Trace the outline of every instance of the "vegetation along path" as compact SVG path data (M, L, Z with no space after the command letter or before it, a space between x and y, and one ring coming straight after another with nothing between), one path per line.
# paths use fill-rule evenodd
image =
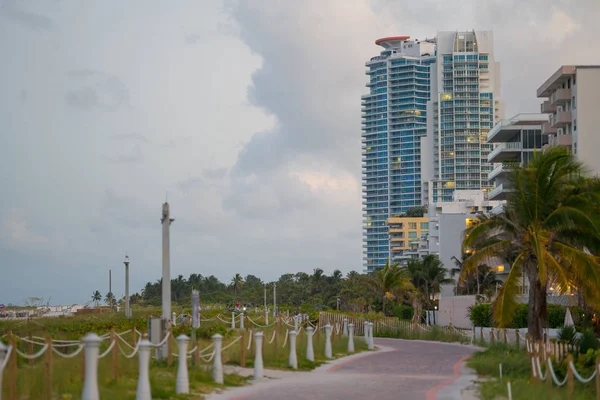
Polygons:
M312 372L297 372L279 375L276 379L268 379L250 386L228 390L220 394L213 394L208 400L247 400L280 399L292 400L309 399L329 399L362 400L372 398L380 400L427 400L461 398L458 389L455 396L451 393L442 393L454 383L459 377L462 362L477 349L471 346L445 343L377 338L375 342L382 350L376 352L358 355L325 365Z

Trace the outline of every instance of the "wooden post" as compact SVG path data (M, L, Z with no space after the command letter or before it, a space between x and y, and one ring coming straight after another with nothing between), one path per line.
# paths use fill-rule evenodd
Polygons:
M484 338L483 327L481 327L480 330L480 339L483 343L484 342Z
M52 381L52 341L49 335L46 339L46 344L48 345L48 349L45 353L45 364L44 362L45 370L45 400L52 400L53 396L52 397L53 392Z
M9 331L8 336L8 341L10 346L14 349L11 351L10 358L8 361L8 372L7 376L8 380L8 389L7 393L8 397L8 400L17 400L17 370L18 366L17 361L17 355L16 348L17 350L16 338L13 336L12 331ZM52 351L48 349L50 352Z
M519 348L520 344L520 342L519 329L516 329L515 332L516 345L517 349Z
M573 398L574 390L574 375L572 370L570 367L570 363L572 363L574 359L573 360L573 355L569 353L567 356L567 393L568 399L572 399Z
M85 371L86 369L85 367L86 363L85 350L84 348L81 352L81 381L84 382L85 378Z
M242 339L240 340L241 344L241 353L240 366L242 367L246 367L246 331L242 329L241 335Z
M117 336L114 330L115 329L111 329L111 342L114 342L114 346L112 350L112 377L115 382L118 380L118 349Z
M167 365L170 366L172 365L173 359L173 339L172 328L169 328L169 332L170 334L168 340L168 344L167 349L168 347L167 361Z
M493 344L495 339L494 335L494 331L493 326L490 330L490 344Z
M28 345L29 350L29 354L33 354L34 349L33 346L32 340L33 340L31 332L29 334L29 341L30 341ZM33 366L34 362L34 360L32 359L30 360L29 361L29 365L32 366Z
M596 399L599 400L600 400L600 373L597 372L600 370L600 356L598 356L597 358L596 356L596 361L595 365L596 369L596 377L595 381L596 387Z

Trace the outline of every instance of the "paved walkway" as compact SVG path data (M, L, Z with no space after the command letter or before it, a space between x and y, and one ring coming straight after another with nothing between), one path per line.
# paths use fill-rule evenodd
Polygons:
M379 400L441 400L460 399L460 389L468 384L469 379L460 378L462 361L475 351L475 347L456 344L376 338L375 344L382 349L376 352L359 354L329 363L312 372L266 371L265 375L269 378L248 387L237 388L209 396L208 400L262 400L267 399L306 400L328 399L361 400L375 398Z

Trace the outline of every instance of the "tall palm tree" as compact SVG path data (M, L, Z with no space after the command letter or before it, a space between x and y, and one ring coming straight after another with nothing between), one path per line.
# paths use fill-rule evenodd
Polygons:
M383 303L383 310L384 316L386 311L386 304L388 300L397 298L401 293L410 291L412 287L410 283L410 275L408 270L399 267L399 264L390 264L388 259L384 268L375 270L369 277L366 282L382 297Z
M415 319L420 317L422 304L427 304L431 309L433 305L433 297L439 293L441 285L454 283L454 280L447 276L448 272L437 255L427 255L420 259L413 259L408 262L407 269L410 273L412 285L415 287L417 292L413 294L413 307L415 310Z
M97 307L99 306L99 302L102 300L102 296L100 292L97 290L93 293L92 297L92 301L96 302L95 303L96 308Z
M587 303L600 304L600 276L599 259L596 255L600 249L600 182L596 179L585 179L583 167L564 148L550 148L543 152L535 154L528 167L514 169L509 173L508 182L514 190L509 196L503 211L497 215L481 216L476 223L465 231L463 249L471 249L475 252L465 260L461 274L462 280L481 263L496 257L506 261L513 260L505 283L499 292L493 308L493 318L499 326L506 326L511 322L517 306L516 298L522 274L526 275L529 285L528 320L528 332L536 341L541 338L547 318L546 290L550 282L558 293L564 293L574 286L585 294Z
M233 286L235 299L236 301L238 296L237 297L238 292L242 287L244 283L244 280L242 276L238 273L237 272L233 278L232 277L231 284L232 288Z
M112 292L108 292L105 298L105 302L108 306L112 308L116 306L116 301L115 297Z

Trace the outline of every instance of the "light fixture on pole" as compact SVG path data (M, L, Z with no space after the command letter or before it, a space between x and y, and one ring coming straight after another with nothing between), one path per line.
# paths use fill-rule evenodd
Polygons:
M129 268L130 260L127 254L125 257L124 263L125 267L125 315L127 319L131 318L130 302L129 293Z

